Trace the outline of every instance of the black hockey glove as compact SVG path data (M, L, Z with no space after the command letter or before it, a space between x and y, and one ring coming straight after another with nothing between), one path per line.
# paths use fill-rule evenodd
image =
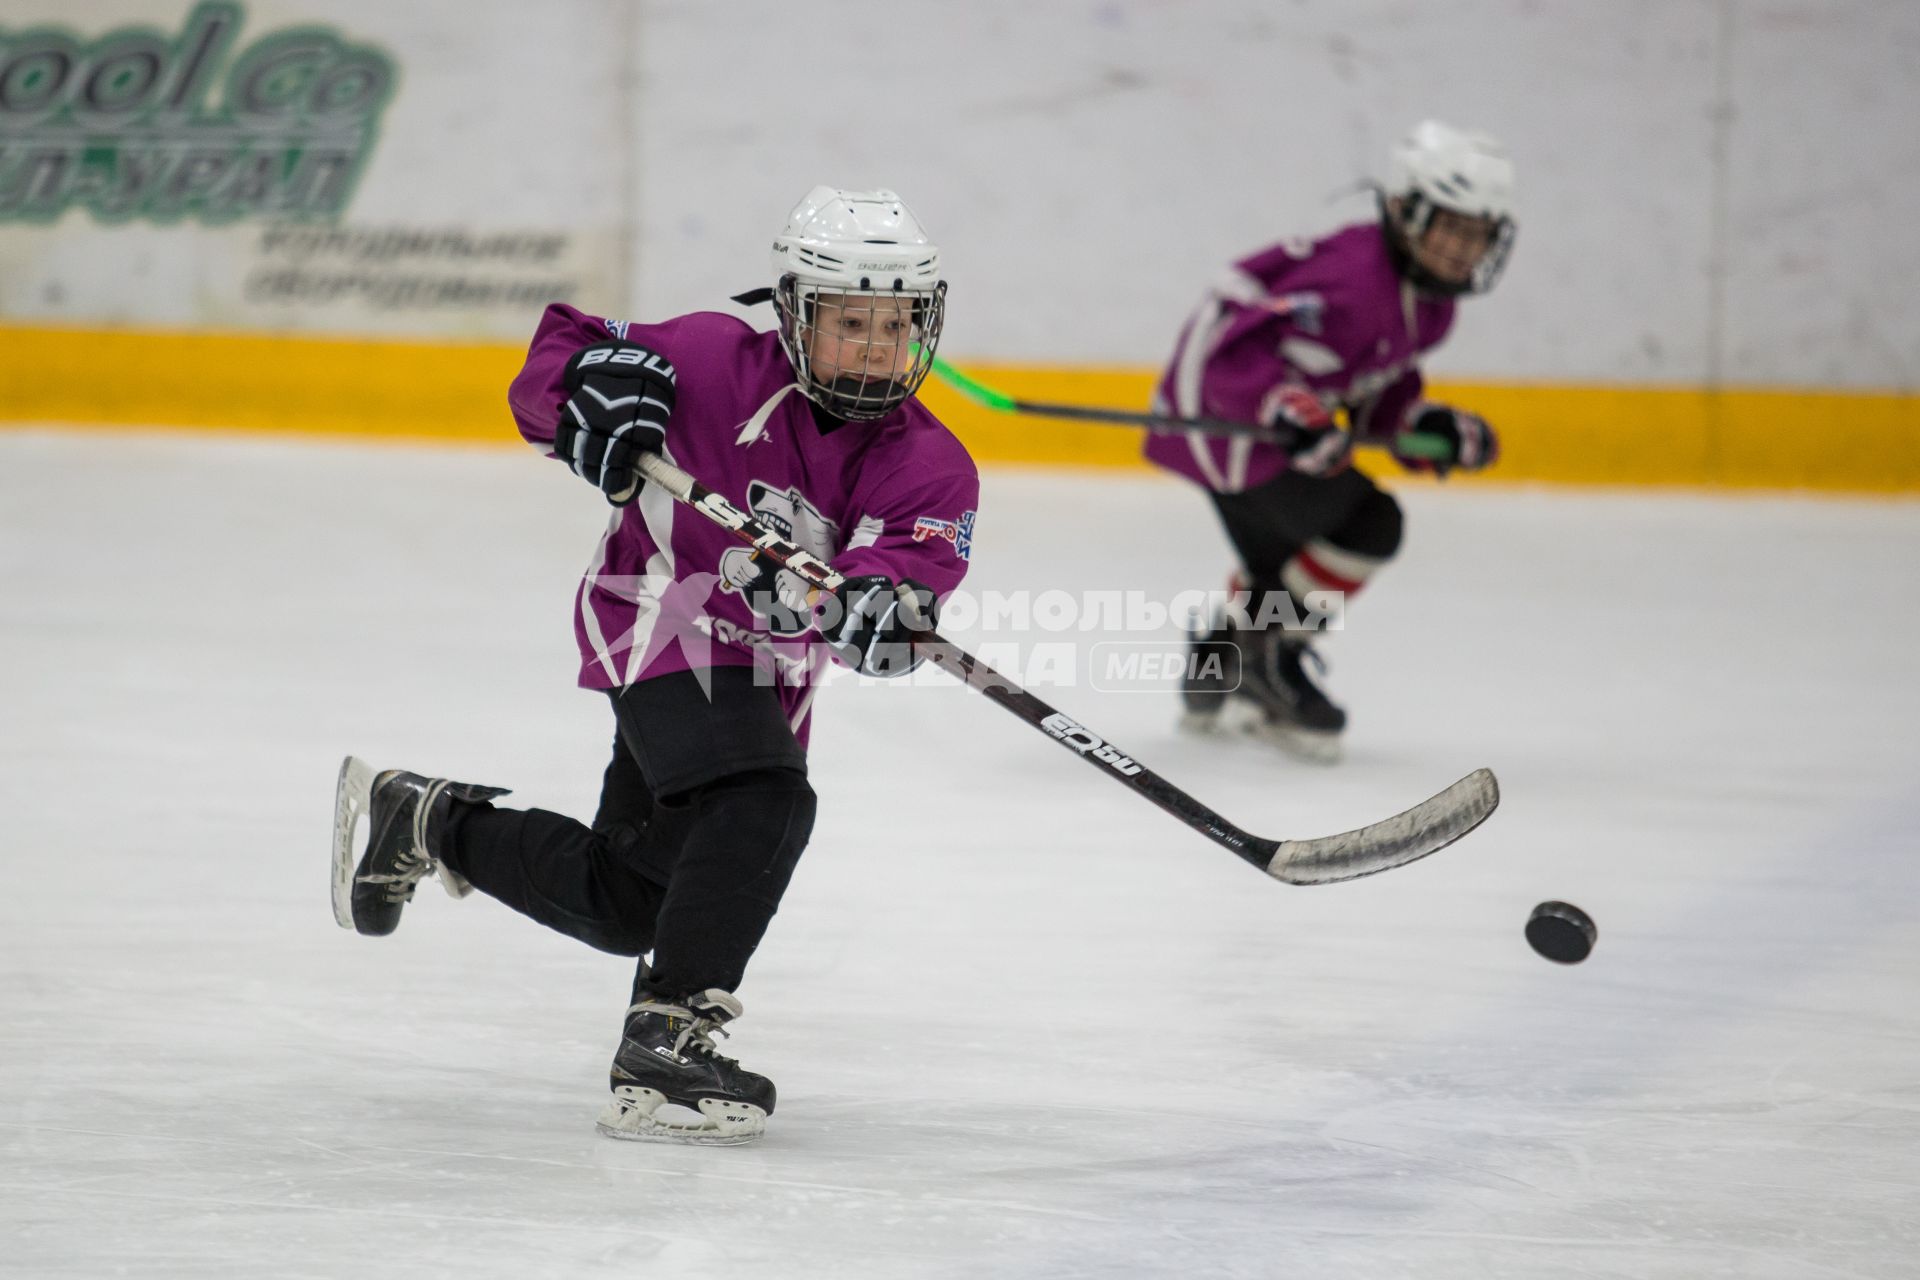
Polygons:
M1345 470L1350 463L1352 443L1349 435L1337 425L1332 415L1318 396L1305 386L1283 384L1269 392L1260 410L1260 424L1274 429L1285 436L1290 470L1314 477L1331 476Z
M639 453L660 453L664 447L665 429L675 407L675 369L664 357L634 344L616 341L594 344L574 353L565 367L564 384L571 394L562 407L554 443L554 455L568 462L578 475L600 488L611 503L622 506L634 500L643 482L637 470Z
M848 579L839 589L820 604L815 627L839 658L864 675L891 677L908 674L922 659L912 651L911 639L931 632L936 622L937 606L933 590L908 578L898 584L881 574Z
M1446 405L1420 403L1408 414L1405 427L1390 443L1397 460L1410 471L1431 471L1443 477L1454 469L1468 472L1482 470L1498 460L1498 441L1490 425L1478 415ZM1445 442L1451 452L1438 458L1411 455L1401 447L1401 441L1413 436L1428 437Z

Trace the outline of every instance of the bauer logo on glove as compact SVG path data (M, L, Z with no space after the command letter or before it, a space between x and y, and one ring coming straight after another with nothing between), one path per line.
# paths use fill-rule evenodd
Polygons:
M637 467L640 453L660 453L664 448L665 430L676 406L675 369L665 357L633 343L614 341L586 346L569 359L563 383L572 392L561 408L553 449L554 455L568 462L579 476L601 489L611 503L622 506L635 500L642 483Z

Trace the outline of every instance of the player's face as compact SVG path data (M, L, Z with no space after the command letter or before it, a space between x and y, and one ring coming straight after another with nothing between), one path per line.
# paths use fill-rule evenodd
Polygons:
M1436 209L1425 232L1412 247L1411 252L1421 267L1439 279L1453 285L1469 284L1475 269L1493 245L1496 229L1493 220L1462 214L1453 210Z
M810 332L808 357L813 375L827 382L842 377L883 384L903 378L912 362L913 306L909 299L883 296L821 294L815 300L815 322Z

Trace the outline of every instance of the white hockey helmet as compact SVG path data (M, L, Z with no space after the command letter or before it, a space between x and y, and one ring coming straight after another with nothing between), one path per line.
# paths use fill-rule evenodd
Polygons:
M943 323L946 285L940 278L939 252L913 213L892 190L849 191L819 185L795 206L772 248L780 339L804 393L831 413L851 421L884 418L914 393L929 373ZM862 338L833 334L825 335L862 351L862 357L833 370L816 368L815 345L824 297L832 314L881 321L894 314L910 322L910 333ZM894 299L906 306L882 304L878 299ZM873 346L880 348L875 359L865 358Z
M1482 293L1491 288L1504 267L1516 230L1513 214L1514 168L1505 146L1488 134L1458 129L1430 119L1417 125L1392 151L1388 180L1381 193L1384 202L1394 200L1394 208L1382 210L1388 238L1402 273L1422 288L1441 293ZM1439 208L1488 222L1490 235L1487 248L1464 281L1443 280L1419 265L1410 251L1425 236Z

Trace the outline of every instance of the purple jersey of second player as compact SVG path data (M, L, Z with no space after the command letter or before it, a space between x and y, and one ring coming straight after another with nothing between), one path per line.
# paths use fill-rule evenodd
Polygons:
M1280 388L1304 385L1331 407L1345 408L1356 435L1377 438L1395 433L1424 386L1416 361L1444 339L1454 319L1454 301L1418 293L1399 276L1377 222L1345 227L1315 242L1286 240L1238 262L1211 287L1182 330L1172 359L1155 392L1154 413L1249 422L1267 421ZM1150 435L1144 450L1149 460L1221 493L1258 487L1287 468L1287 457L1279 447L1244 437L1225 438L1182 432Z
M582 346L613 339L629 341L665 356L677 370L676 408L667 429L664 457L848 577L873 574L916 579L943 597L960 583L968 567L978 495L977 471L965 448L914 398L881 420L821 428L776 338L721 313L699 312L656 324L604 320L558 304L547 308L508 398L523 438L550 456L565 396L564 364ZM806 744L814 676L824 664L824 647L807 624L805 584L655 486L644 486L637 500L614 511L576 594L575 626L583 688L616 689L646 678L702 667L758 665L775 681L796 736Z

